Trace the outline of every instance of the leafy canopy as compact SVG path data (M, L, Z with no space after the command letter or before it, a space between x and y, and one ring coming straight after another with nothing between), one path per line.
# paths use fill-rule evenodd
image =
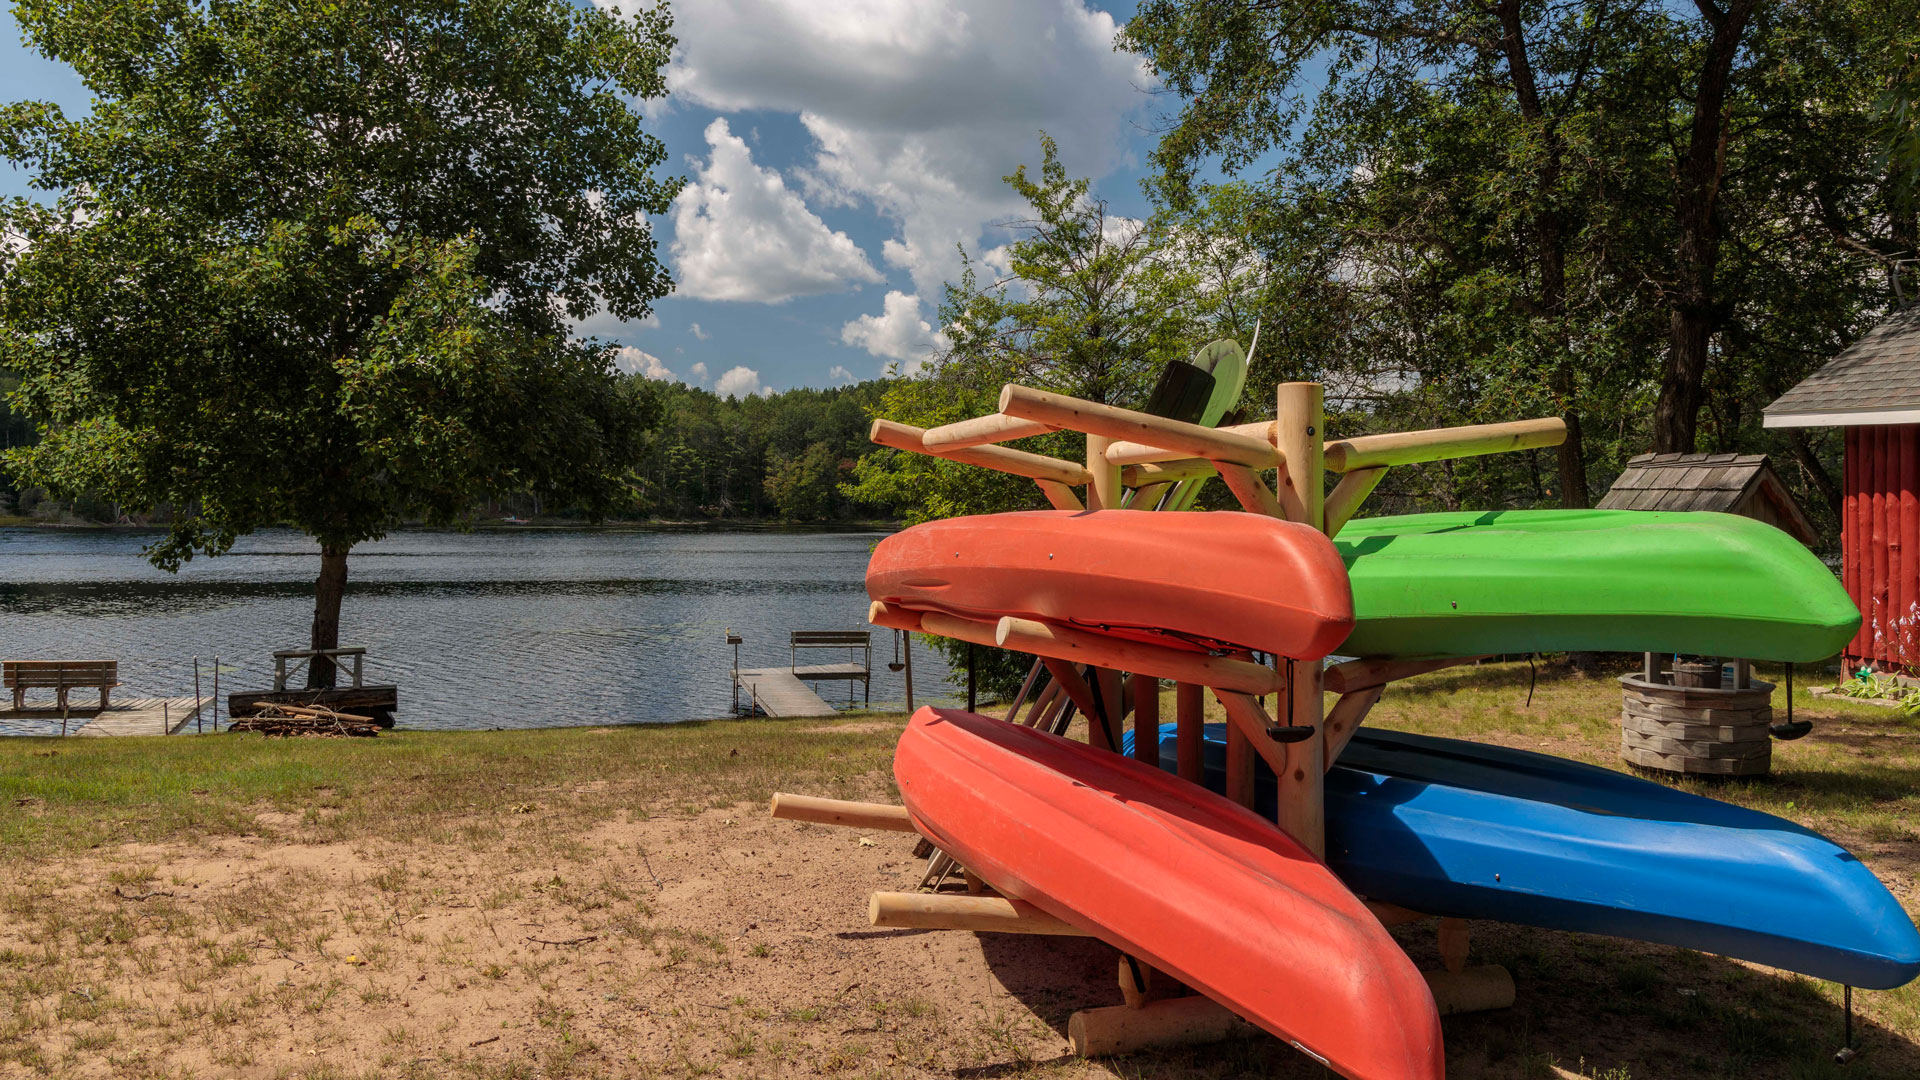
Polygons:
M660 95L672 36L664 7L622 16L560 0L336 0L322 5L253 0L20 0L14 10L31 47L73 66L96 97L90 116L70 119L51 103L19 102L0 109L0 152L31 170L51 204L15 199L0 210L0 365L23 376L14 403L42 421L42 441L8 454L24 479L64 491L91 490L135 509L173 503L177 525L149 554L162 565L227 548L238 534L289 521L337 553L411 518L454 523L483 495L533 490L594 512L625 504L651 397L623 388L604 346L572 340L571 325L602 310L635 319L670 288L645 216L666 211L675 185L651 175L666 157L629 102Z

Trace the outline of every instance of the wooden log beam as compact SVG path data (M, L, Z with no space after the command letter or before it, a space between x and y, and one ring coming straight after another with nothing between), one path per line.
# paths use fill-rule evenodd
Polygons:
M1384 693L1385 686L1381 685L1344 693L1327 714L1323 726L1325 741L1323 768L1331 769L1364 720L1367 714Z
M1035 480L1036 484L1054 509L1078 512L1086 508L1069 486L1059 482L1048 480Z
M1245 512L1283 519L1285 516L1273 490L1269 488L1256 471L1243 466L1222 462L1214 466Z
M840 800L787 793L775 793L771 798L770 811L773 818L887 831L916 832L905 807L886 804Z
M1195 783L1202 782L1204 775L1204 689L1201 685L1189 682L1178 682L1175 687L1177 772L1182 779Z
M1471 656L1412 661L1399 661L1379 659L1360 659L1339 664L1327 669L1324 678L1324 687L1328 692L1343 694L1408 678L1429 672L1481 660L1485 656Z
M1142 673L1132 675L1134 730L1133 758L1151 765L1157 765L1159 758L1160 732L1160 696L1158 678Z
M1033 620L1003 617L995 628L991 640L983 643L1059 660L1145 674L1257 695L1277 692L1281 681L1274 672L1253 663L1100 634ZM935 613L924 613L920 622L927 632L957 637L935 626Z
M1318 662L1287 664L1287 686L1275 711L1282 714L1281 725L1312 729L1312 736L1287 746L1288 772L1278 773L1276 823L1320 859L1325 857L1324 783L1326 748L1323 725L1323 668ZM1318 382L1282 382L1276 389L1275 443L1288 461L1276 494L1285 517L1320 531L1324 526L1324 389Z
M1284 462L1280 453L1271 444L1239 434L1008 383L1003 389L999 402L1002 413L1117 440L1134 440L1178 452L1175 457L1200 457L1258 468L1275 468ZM1108 454L1108 461L1116 465L1126 464Z
M935 427L924 431L923 444L929 452L944 452L975 447L1048 433L1056 430L1053 426L996 413Z
M875 892L870 896L869 915L871 926L887 928L940 929L1063 936L1085 936L1082 931L1030 904L997 896L885 892Z
M1326 536L1335 537L1386 475L1387 467L1353 470L1343 476L1326 498L1323 510Z
M1193 457L1159 444L1134 440L1121 440L1112 444L1108 451L1109 460L1124 466L1155 463L1171 463ZM1273 437L1274 421L1260 421L1251 423L1218 427L1209 430L1243 437L1271 445Z
M998 446L990 446L934 452L923 444L924 429L885 420L875 420L870 431L870 441L879 445L959 462L1037 480L1048 480L1071 486L1087 485L1091 478L1085 467L1073 462Z
M1123 509L1121 467L1106 461L1105 452L1111 440L1101 435L1089 434L1085 438L1085 463L1091 480L1087 487L1086 503L1089 509Z
M1289 770L1289 754L1287 745L1275 742L1269 733L1275 725L1258 699L1250 695L1215 690L1215 696L1219 700L1232 728L1247 741L1252 750L1265 762L1277 777L1287 777Z
M1259 1034L1260 1030L1208 998L1196 995L1146 1003L1136 1008L1124 1005L1077 1011L1070 1016L1068 1034L1075 1054L1081 1057L1100 1057L1132 1054L1146 1049L1204 1044Z
M1342 473L1367 468L1403 465L1518 450L1557 446L1564 442L1566 434L1565 422L1558 417L1365 436L1325 444L1325 468Z
M1155 485L1211 477L1215 471L1214 463L1204 458L1184 458L1157 464L1141 464L1125 466L1122 470L1122 483L1128 487L1139 488ZM1113 447L1121 444L1111 442L1108 449L1110 461Z

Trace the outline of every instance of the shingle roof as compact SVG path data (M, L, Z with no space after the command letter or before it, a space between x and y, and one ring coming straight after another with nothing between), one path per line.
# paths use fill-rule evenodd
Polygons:
M1920 407L1920 304L1912 304L1884 319L1869 332L1763 410L1766 415Z
M1726 512L1755 517L1776 525L1810 545L1817 538L1812 526L1772 470L1766 455L1668 453L1636 455L1596 507L1600 509Z

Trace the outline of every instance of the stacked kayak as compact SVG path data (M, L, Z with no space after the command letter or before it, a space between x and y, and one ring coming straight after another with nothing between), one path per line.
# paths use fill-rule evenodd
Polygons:
M1579 650L1682 653L1799 662L1820 661L1840 651L1858 627L1861 617L1832 571L1786 533L1758 521L1727 514L1690 512L1551 510L1424 514L1357 519L1344 526L1335 542L1349 575L1358 622L1340 652L1365 657L1416 658Z
M903 607L989 620L1008 616L1054 622L1117 636L1190 649L1242 648L1307 659L1323 658L1346 638L1354 626L1353 607L1339 553L1322 533L1307 526L1248 514L1185 514L1108 510L1091 512L1041 511L986 515L929 522L887 537L873 550L865 580L871 599Z
M1833 842L1792 822L1613 771L1527 751L1430 736L1362 729L1354 737L1326 778L1327 862L1345 884L1367 897L1429 913L1599 934L1688 947L1861 987L1890 989L1920 977L1920 935L1899 903L1863 864ZM1224 788L1225 727L1209 724L1205 752L1207 787ZM1276 797L1273 776L1262 763L1256 771L1256 808L1271 815ZM1160 764L1171 772L1176 762L1173 726L1161 728Z
M1438 1016L1427 982L1383 927L1333 872L1271 823L1239 805L1142 763L1042 732L958 710L922 709L914 715L895 752L895 777L915 828L1007 896L1029 903L1170 974L1349 1076L1366 1080L1437 1080L1445 1075Z

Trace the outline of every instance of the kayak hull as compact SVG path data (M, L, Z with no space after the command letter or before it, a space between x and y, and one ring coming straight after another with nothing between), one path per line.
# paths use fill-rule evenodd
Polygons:
M1824 837L1789 821L1609 770L1531 752L1438 737L1362 729L1326 777L1328 865L1358 894L1432 913L1599 934L1692 948L1876 990L1901 986L1920 975L1920 935L1899 903L1859 860ZM1206 749L1207 783L1217 789L1224 785L1224 726L1211 726ZM1274 796L1272 775L1260 766L1255 803L1271 812ZM1162 727L1161 765L1175 767L1173 727Z
M1350 634L1354 612L1344 568L1331 542L1312 528L1254 514L1179 514L1110 510L1089 512L1037 511L955 518L916 525L882 540L870 559L865 582L872 599L916 610L937 610L987 620L1012 616L1072 625L1110 634L1195 648L1225 645L1309 660L1323 657Z
M1339 652L1355 656L1412 658L1574 650L1683 653L1810 663L1834 655L1853 637L1861 616L1831 570L1788 534L1758 521L1721 513L1555 510L1425 514L1356 519L1344 527L1335 543L1348 569L1358 622Z
M1346 1074L1361 1080L1438 1080L1445 1074L1437 1013L1425 979L1361 902L1321 863L1281 831L1244 808L1144 764L1034 730L958 710L923 708L914 715L895 752L895 775L914 827L1005 895L1027 902L1169 973Z

